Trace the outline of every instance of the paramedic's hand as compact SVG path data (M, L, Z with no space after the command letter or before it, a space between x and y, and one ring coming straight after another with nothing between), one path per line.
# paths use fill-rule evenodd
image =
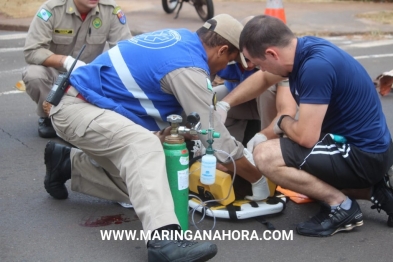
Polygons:
M216 105L216 110L220 117L220 122L224 124L226 120L227 116L227 112L230 110L230 106L227 102L223 101L218 101Z
M69 71L71 67L75 60L72 56L67 56L65 60L64 59L63 68L66 69L68 71ZM75 65L74 70L79 67L87 64L82 61L78 60L77 61Z
M170 135L171 131L171 126L168 126L167 128L160 130L162 131L156 131L152 133L155 134L160 140L162 144L165 140L165 137L169 135Z
M274 133L278 135L283 135L284 133L284 132L281 128L281 123L284 117L288 117L288 115L281 115L277 120L275 126L273 128Z
M258 145L260 143L267 141L267 137L263 134L259 133L256 133L254 137L247 143L247 150L252 153L256 145Z
M42 105L43 110L46 115L46 117L49 117L51 106L52 108L52 104L48 103L50 102L44 101Z

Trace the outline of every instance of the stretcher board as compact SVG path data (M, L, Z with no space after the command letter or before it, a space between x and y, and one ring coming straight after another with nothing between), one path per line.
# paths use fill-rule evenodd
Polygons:
M268 204L265 200L261 201L254 201L257 205L257 207L252 206L249 201L245 200L241 200L235 201L233 205L239 207L240 210L235 211L237 219L244 219L273 214L283 211L286 200L286 196L280 196L281 200L285 203L280 202L273 204ZM222 218L227 219L231 219L229 212L226 206L215 206L205 210L206 215L210 217ZM202 206L198 204L200 203L198 199L193 198L189 200L189 207L201 213L202 211Z

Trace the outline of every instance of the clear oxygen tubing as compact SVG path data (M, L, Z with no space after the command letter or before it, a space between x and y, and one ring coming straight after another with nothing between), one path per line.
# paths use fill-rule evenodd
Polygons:
M191 194L188 195L199 200L199 204L189 211L189 214L191 214L191 219L192 225L198 230L202 230L196 225L203 221L205 217L206 211L206 210L210 210L213 216L213 224L210 230L214 230L216 223L216 218L213 211L205 204L212 202L219 202L227 199L230 195L231 189L233 188L233 184L235 180L236 174L236 165L234 160L232 156L228 153L222 150L215 150L215 152L219 153L223 153L227 155L231 160L233 162L234 172L233 170L234 175L233 176L231 185L228 191L228 193L226 197L221 199L216 200L216 199L212 200L202 201L198 196ZM197 222L195 222L194 215L195 217L195 212L199 207L203 207L202 208L205 212L202 212L202 218ZM194 171L194 172L198 170L199 170L199 168L195 170Z
M214 124L214 105L210 105L209 112L209 118L208 139L212 141L213 141Z

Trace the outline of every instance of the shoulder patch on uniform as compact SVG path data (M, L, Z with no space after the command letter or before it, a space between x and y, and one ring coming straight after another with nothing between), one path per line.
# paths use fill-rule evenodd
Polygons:
M96 17L92 22L93 27L97 29L101 27L102 25L102 20L98 17Z
M37 16L46 22L47 22L52 15L52 13L47 10L43 8L37 13Z
M117 6L113 11L112 13L116 15L117 15L118 18L121 24L125 24L126 22L126 17L123 11L122 11L120 6Z
M121 7L120 6L116 6L118 7L115 7L112 13L113 14L115 15L119 12L117 11L121 11Z
M213 89L211 81L209 78L206 78L207 85L207 89L211 91L213 91Z

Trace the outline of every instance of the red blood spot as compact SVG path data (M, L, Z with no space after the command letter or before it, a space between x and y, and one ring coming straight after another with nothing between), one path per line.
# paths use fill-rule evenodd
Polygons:
M120 214L116 215L106 216L95 217L91 217L91 216L81 222L80 225L86 227L100 227L109 225L114 224L120 224L124 223L129 222L132 220L129 218L124 216L124 214Z

